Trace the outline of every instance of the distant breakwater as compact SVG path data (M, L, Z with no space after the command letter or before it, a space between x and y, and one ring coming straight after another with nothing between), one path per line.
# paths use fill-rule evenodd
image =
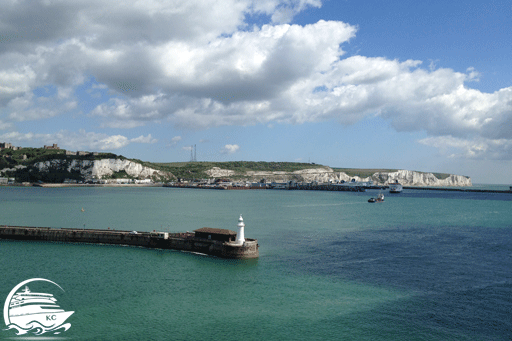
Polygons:
M383 186L353 186L319 185L313 186L299 186L296 188L291 188L289 189L308 190L315 190L338 191L363 191L363 192L367 189L386 190L390 188L387 185ZM403 186L403 189L418 190L425 190L448 191L466 192L489 193L512 193L512 190L505 190L483 189L461 188L439 187L425 187L407 186Z
M363 192L369 189L384 190L389 189L389 185L373 186L343 185L344 184L297 184L289 187L283 186L226 186L218 185L220 186L202 185L178 185L164 185L164 187L180 188L201 189L228 190L259 190L263 189L292 190L308 190L331 191L344 191ZM484 189L463 188L449 187L441 187L427 186L423 187L417 186L403 186L403 189L416 190L454 191L461 192L492 193L512 193L512 189L508 190Z
M407 186L403 186L403 189L422 190L427 190L448 191L467 192L488 193L512 193L512 189L508 190L504 190L484 189L460 188L432 187L421 187Z
M364 191L365 186L353 186L327 185L312 185L309 184L305 185L295 185L291 187L279 186L274 186L270 185L266 186L233 186L219 185L221 186L213 185L215 186L207 185L164 185L163 187L179 188L202 189L225 190L262 190L266 189L285 190L318 190L341 191Z

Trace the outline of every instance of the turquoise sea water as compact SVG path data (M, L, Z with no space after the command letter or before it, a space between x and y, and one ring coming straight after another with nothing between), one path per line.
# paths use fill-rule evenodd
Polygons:
M512 333L512 194L502 194L404 190L400 195L387 195L384 203L370 204L366 201L378 191L362 193L301 191L225 191L158 188L19 188L0 187L1 224L57 227L104 228L145 231L160 230L173 232L190 231L204 226L236 230L239 214L243 214L247 237L259 239L260 259L248 261L234 261L174 251L100 245L0 241L0 299L2 304L13 287L28 278L44 278L57 282L65 291L52 291L63 308L76 312L68 319L72 328L56 337L81 340L463 340L511 340ZM0 338L16 337L13 331L0 331Z

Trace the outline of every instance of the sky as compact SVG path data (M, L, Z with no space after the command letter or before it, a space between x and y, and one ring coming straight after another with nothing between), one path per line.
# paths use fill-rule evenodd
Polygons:
M0 0L0 141L23 147L39 147L55 143L68 150L109 152L150 162L183 162L191 160L191 146L195 146L197 161L269 161L312 162L332 167L404 169L431 172L442 172L470 176L474 183L512 184L512 4L508 1L448 1L274 0L122 0Z

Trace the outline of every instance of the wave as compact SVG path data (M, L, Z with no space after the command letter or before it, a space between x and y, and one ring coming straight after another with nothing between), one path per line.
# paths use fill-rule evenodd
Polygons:
M71 327L71 323L66 323L61 325L52 327L50 328L46 327L37 321L32 321L27 324L27 328L20 327L16 324L12 323L7 326L7 328L2 330L9 330L13 329L17 330L16 335L24 335L29 333L33 333L35 335L41 335L47 333L52 333L56 335L66 331Z

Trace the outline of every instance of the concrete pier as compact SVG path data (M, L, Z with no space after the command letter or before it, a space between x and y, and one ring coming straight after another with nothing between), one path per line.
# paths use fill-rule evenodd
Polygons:
M238 245L234 240L219 240L213 232L207 235L199 233L190 233L144 232L128 231L81 229L56 228L42 227L14 226L1 225L0 230L0 239L28 240L33 241L47 241L75 243L107 244L137 246L149 248L169 249L202 253L219 257L242 259L259 257L259 246L256 239L246 239L242 245ZM230 230L215 229L221 231L228 231Z
M329 191L341 191L364 192L367 190L372 189L384 190L389 189L389 185L376 185L368 186L347 184L305 183L297 183L292 186L286 188L258 187L244 187L222 186L204 186L182 185L164 185L164 187L184 188L205 189L236 190L268 189L289 190L306 190ZM426 186L422 187L418 186L403 186L403 189L422 190L450 191L484 193L512 193L512 186L507 190L481 189L476 189L469 187L462 188L454 187L444 187Z
M510 190L504 190L482 189L474 189L470 187L466 188L460 188L438 187L423 187L407 186L403 186L403 189L424 190L450 191L463 192L485 193L511 193L512 195L512 189Z

